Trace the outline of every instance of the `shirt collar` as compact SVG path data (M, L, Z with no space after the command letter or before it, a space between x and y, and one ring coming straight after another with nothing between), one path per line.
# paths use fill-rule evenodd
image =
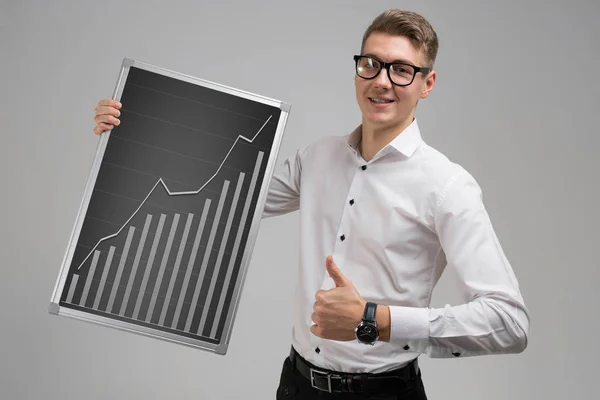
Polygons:
M387 152L389 148L394 149L409 158L412 156L422 141L422 137L420 131L416 118L415 118L409 126L403 131L398 134L390 143L380 150L380 153L385 151ZM348 135L348 144L354 151L358 151L357 146L362 136L362 123L353 132Z

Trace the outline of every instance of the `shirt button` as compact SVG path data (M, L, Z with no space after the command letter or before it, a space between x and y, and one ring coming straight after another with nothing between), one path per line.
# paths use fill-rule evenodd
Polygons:
M366 170L367 168L366 164L365 166L364 164L361 168L363 169L361 170Z
M454 357L459 357L460 355L460 353L458 352L453 352L452 355L456 356Z
M345 239L345 235L341 235L340 238L343 242Z
M318 355L320 353L320 349L318 346L315 350L315 351Z
M350 205L353 205L354 204L354 200L352 198L349 202Z
M410 349L409 345L406 345L402 348L405 350L409 350Z

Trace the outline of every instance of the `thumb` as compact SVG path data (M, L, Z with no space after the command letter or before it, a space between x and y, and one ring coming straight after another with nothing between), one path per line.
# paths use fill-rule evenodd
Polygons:
M340 287L347 286L351 285L350 281L346 278L335 263L332 256L328 256L326 259L326 268L330 276L336 284L336 287Z

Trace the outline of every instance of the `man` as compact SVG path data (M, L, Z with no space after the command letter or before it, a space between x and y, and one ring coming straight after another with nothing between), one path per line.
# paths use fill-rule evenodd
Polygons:
M291 354L284 362L276 399L310 399L341 398L364 399L378 393L378 399L427 399L416 358L422 353L435 358L523 352L527 345L529 318L514 273L501 248L481 199L481 190L474 178L462 167L431 147L422 139L415 116L418 100L427 98L434 86L436 73L433 68L438 48L437 35L428 22L419 14L398 10L387 10L376 18L365 32L360 54L354 57L356 98L362 114L362 124L349 135L328 137L299 149L273 176L264 212L265 218L300 210L300 273L295 295ZM429 307L432 291L446 266L454 269L461 280L465 304L434 309ZM96 135L112 128L118 121L120 103L103 99L96 109Z

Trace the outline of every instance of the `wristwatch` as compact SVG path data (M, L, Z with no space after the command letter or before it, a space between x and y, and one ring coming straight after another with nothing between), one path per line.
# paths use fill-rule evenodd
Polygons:
M361 321L355 330L356 337L360 343L372 345L378 340L379 336L379 331L377 327L376 320L376 314L377 304L373 302L367 302L365 308L363 317Z

